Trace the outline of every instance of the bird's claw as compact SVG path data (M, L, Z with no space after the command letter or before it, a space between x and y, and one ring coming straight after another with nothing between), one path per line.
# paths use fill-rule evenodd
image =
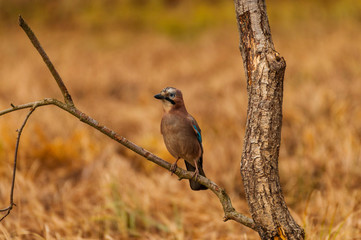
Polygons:
M191 178L192 179L197 179L197 178L199 174L197 170L193 173L193 174Z
M175 164L171 164L170 171L171 171L171 175L173 175L173 172L174 174L177 168L177 163L173 163Z

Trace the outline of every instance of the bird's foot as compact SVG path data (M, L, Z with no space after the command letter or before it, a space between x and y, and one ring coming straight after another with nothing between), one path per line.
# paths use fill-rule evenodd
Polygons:
M176 162L172 164L171 163L170 172L171 170L171 175L173 175L173 172L174 174L177 168L177 162Z
M198 170L196 169L193 174L191 179L197 179L197 178L199 174Z
M178 166L177 167L177 163L180 158L178 157L174 163L170 165L172 166L170 167L171 175L173 175L173 172L174 174Z

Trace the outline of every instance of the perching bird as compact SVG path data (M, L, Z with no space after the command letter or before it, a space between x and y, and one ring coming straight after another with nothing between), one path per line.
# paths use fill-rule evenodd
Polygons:
M168 150L176 159L175 163L172 164L171 171L175 171L177 167L177 161L181 158L185 160L186 167L188 171L194 171L194 175L192 179L190 179L190 186L192 190L204 190L208 188L193 179L199 174L205 177L205 174L203 170L203 158L202 160L203 152L201 130L196 121L187 111L185 107L181 91L175 88L170 87L166 87L158 94L153 97L162 100L164 113L161 122L161 131L166 146Z

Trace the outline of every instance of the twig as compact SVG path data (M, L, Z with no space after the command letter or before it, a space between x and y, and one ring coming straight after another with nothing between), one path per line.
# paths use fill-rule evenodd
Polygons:
M121 136L114 131L105 126L100 124L95 120L75 107L67 90L59 75L55 70L54 66L51 63L45 52L41 47L35 35L20 16L19 21L20 25L25 31L35 47L43 58L44 61L48 66L59 86L64 96L65 103L53 98L48 98L34 102L27 103L22 105L17 105L11 104L11 108L0 111L0 116L15 111L27 108L32 108L49 105L54 105L70 113L81 121L94 128L141 156L154 163L170 171L171 171L171 164L125 138ZM199 175L195 180L210 189L219 199L222 205L225 214L224 221L233 220L255 230L256 227L252 219L237 212L233 207L230 199L225 190L209 179ZM182 169L178 167L174 173L181 179L189 179L193 177L193 173ZM11 204L9 208L13 207ZM8 210L7 207L4 211Z
M55 105L64 110L67 110L67 105L64 103L56 99L50 98L45 98L45 99L20 105L12 105L12 107L4 110L0 111L0 116L19 110L33 107L34 106L38 107L40 106L51 105Z
M7 216L8 216L13 208L13 206L17 206L16 205L14 202L13 197L15 184L15 180L17 163L18 149L19 149L20 139L22 132L31 114L33 113L37 106L36 104L32 104L34 105L31 107L29 112L25 118L23 123L19 130L18 131L17 130L18 134L16 142L15 153L14 157L13 174L11 187L10 196L10 203L8 207L3 209L0 209L0 212L6 212L6 214L0 218L0 222Z
M171 165L170 163L160 158L152 153L121 136L112 130L105 126L100 124L95 120L75 107L71 107L55 99L48 98L42 100L21 105L15 106L11 108L0 111L0 116L11 112L27 108L30 108L35 105L38 107L49 105L54 105L68 112L86 124L98 130L112 139L118 142L129 149L142 156L148 160L170 171ZM233 220L253 229L256 229L253 220L237 212L233 207L229 197L225 190L209 179L202 176L198 176L197 181L209 188L213 192L214 192L221 202L224 212L224 221ZM174 173L181 179L189 179L193 177L193 172L186 171L178 167Z
M171 164L125 138L121 136L114 131L105 126L100 124L95 120L75 107L71 107L55 99L48 98L39 101L27 103L22 105L15 106L11 108L0 111L0 116L11 112L27 108L30 108L35 105L38 107L49 105L54 105L70 113L81 121L94 128L141 156L154 163L170 171L171 171ZM255 225L252 219L237 212L232 205L231 200L225 190L209 179L200 175L196 178L196 181L209 188L219 199L222 205L225 215L223 219L224 221L233 220L242 224L252 229L255 229ZM174 173L181 179L189 179L193 177L193 172L187 171L178 167Z
M20 27L24 30L33 45L41 56L57 83L63 95L65 103L74 106L74 104L70 95L66 87L57 71L52 63L44 50L41 46L40 43L35 35L31 29L22 17L23 16L19 15L19 23Z

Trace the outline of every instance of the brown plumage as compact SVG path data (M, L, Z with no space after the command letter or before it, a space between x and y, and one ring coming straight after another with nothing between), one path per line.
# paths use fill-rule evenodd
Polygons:
M168 150L177 160L172 166L172 171L175 171L178 159L184 159L188 171L194 171L194 178L199 174L205 176L203 169L203 149L202 144L201 131L196 121L187 111L185 107L181 91L175 88L167 87L162 90L160 94L155 95L154 97L162 100L164 112L161 123L161 131L166 146ZM192 178L190 181L191 190L203 190L208 188L203 185L198 183Z

